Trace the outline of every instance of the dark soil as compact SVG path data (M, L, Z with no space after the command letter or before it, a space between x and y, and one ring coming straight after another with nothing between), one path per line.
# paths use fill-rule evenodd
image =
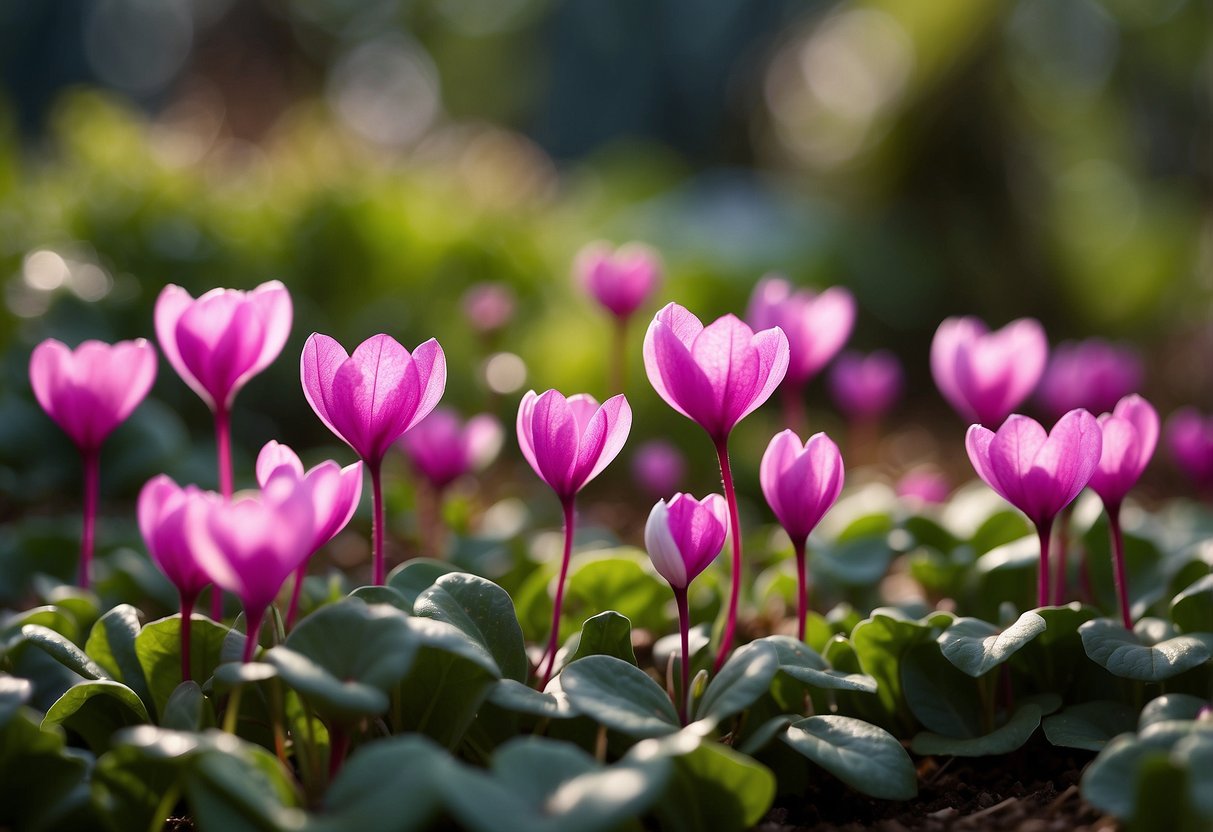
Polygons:
M1035 746L1005 757L965 759L959 758L924 758L919 761L919 794L916 799L900 803L870 799L825 776L818 779L803 797L778 799L766 819L755 832L961 832L1005 830L1011 832L1109 832L1118 828L1115 820L1104 815L1079 798L1078 785L1083 769L1095 754Z

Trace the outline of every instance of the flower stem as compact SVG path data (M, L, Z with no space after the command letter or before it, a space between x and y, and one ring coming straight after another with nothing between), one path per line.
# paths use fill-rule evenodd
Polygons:
M627 338L628 322L627 318L616 318L614 324L614 338L611 361L610 382L610 395L625 392L627 352Z
M180 594L180 642L182 681L189 681L191 677L191 663L190 659L191 647L192 614L196 599L196 595L190 595Z
M336 777L348 752L350 740L349 734L342 727L335 725L329 725L329 732L330 741L329 774L330 783Z
M384 504L381 473L381 460L368 463L372 486L373 507L372 526L373 560L373 585L380 586L384 584L386 574L384 550Z
M551 677L559 643L559 626L561 618L565 585L571 556L575 525L575 497L562 498L562 506L564 517L564 547L554 606L551 634L545 655L545 668L542 673L539 689L545 689Z
M230 500L234 492L231 455L231 411L225 406L220 406L214 413L219 484L220 492L225 500ZM211 606L211 617L216 621L221 621L223 617L223 591L216 585L212 585Z
M796 560L798 589L798 623L797 636L800 641L804 641L807 628L807 617L809 605L807 574L806 539L792 540Z
M1114 580L1123 624L1125 628L1131 631L1133 627L1128 596L1126 571L1125 566L1123 535L1120 520L1120 504L1106 506L1110 533L1114 572Z
M1038 574L1038 607L1049 606L1050 596L1049 565L1049 554L1052 525L1052 520L1039 522L1036 527L1040 544L1040 560Z
M302 587L306 576L307 566L306 562L295 571L295 579L285 621L285 626L288 631L292 629L297 617Z
M91 449L82 452L84 484L83 507L83 521L78 582L81 587L86 589L90 586L95 542L95 526L98 507L99 479L99 449Z
M681 642L681 696L677 704L680 722L683 726L687 725L691 698L690 683L690 672L689 629L690 625L687 587L672 587L675 597L678 610Z
M782 410L785 427L799 433L807 427L807 418L803 398L803 387L798 384L791 384L786 382L780 386Z
M262 622L265 616L265 608L255 611L246 610L246 641L242 658L243 664L252 661L258 645L258 640Z
M726 622L719 650L713 666L714 672L718 672L730 654L734 640L740 595L742 562L742 548L740 524L737 502L728 454L727 437L715 442L722 479L724 494L728 506L730 523L730 536L732 540L732 580Z

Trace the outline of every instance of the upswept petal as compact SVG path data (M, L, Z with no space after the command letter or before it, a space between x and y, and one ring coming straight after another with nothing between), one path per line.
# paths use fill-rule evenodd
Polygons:
M807 538L837 498L843 483L843 468L841 455L836 445L823 432L811 436L789 467L783 471L778 484L780 504L785 508L785 519L782 523L792 540Z
M581 438L573 482L578 490L597 476L617 457L627 440L632 422L631 408L624 395L620 394L609 398L595 413L585 433Z
M1004 497L1035 521L1039 519L1034 513L1038 501L1028 488L1027 479L1037 455L1049 437L1043 428L1033 420L1018 414L1012 414L996 433L989 447L989 465Z
M35 397L42 409L58 421L56 401L56 396L62 384L63 371L70 361L71 351L66 345L55 339L47 339L38 344L31 353L30 364L30 381Z
M335 407L329 412L337 433L371 464L378 463L407 427L417 407L421 392L417 369L405 348L389 336L381 334L365 340L337 371L333 379L332 394Z
M1119 505L1140 476L1141 471L1138 467L1141 456L1142 441L1134 424L1125 417L1104 413L1098 419L1102 435L1102 447L1100 461L1088 484L1108 506Z
M599 410L599 404L595 398L588 394L577 394L566 398L575 423L578 437L584 438L594 416Z
M792 293L791 285L786 279L773 275L768 275L759 280L752 293L746 312L746 320L756 332L783 325L783 317L779 312Z
M296 480L304 478L304 468L298 456L290 447L275 440L271 440L263 446L257 458L255 468L256 479L260 488L265 488L273 475L280 472L287 475Z
M223 292L209 297L205 295L187 309L178 320L174 335L182 361L198 384L199 394L212 409L217 406L230 407L231 401L239 389L239 381L256 361L264 338L264 324L259 315L234 292Z
M516 434L520 449L524 457L533 470L542 477L532 441L533 432L532 428L535 405L538 400L538 394L533 390L529 390L523 397L520 403L516 421Z
M664 501L658 501L651 511L646 523L644 535L646 551L659 574L675 588L685 588L688 583L686 566L669 527L668 516L668 507Z
M161 292L156 301L154 312L154 327L161 350L175 371L205 402L209 397L183 361L179 351L176 338L177 324L183 314L194 303L194 299L183 287L169 283Z
M1079 409L1065 414L1054 427L1045 443L1039 448L1023 482L1030 510L1024 511L1035 520L1049 519L1073 500L1089 482L1100 460L1102 445L1102 433L1096 420L1087 410Z
M157 355L154 347L148 340L140 338L132 341L119 342L113 345L114 355L113 388L122 392L117 398L114 412L118 423L125 421L151 390L157 375Z
M716 420L718 411L711 385L701 369L692 358L690 350L678 337L674 330L655 320L646 337L645 358L649 379L657 393L676 411L698 423L712 434L717 430Z
M183 490L170 477L159 475L145 484L139 495L137 513L140 530L153 561L175 586L183 597L194 598L211 581L195 559L192 542L187 533L187 512L191 511L191 503L206 502L206 495L191 486Z
M1046 366L1048 357L1048 340L1040 321L1028 318L1014 320L1000 331L1011 345L1010 350L1015 359L1010 362L1011 370L1011 381L1008 391L1008 399L1003 406L1008 410L1018 407L1034 390L1038 384Z
M1114 410L1114 415L1128 420L1135 428L1139 439L1137 467L1139 477L1154 455L1160 435L1160 422L1157 412L1151 404L1139 395L1131 394L1119 400Z
M988 331L984 323L975 317L954 317L943 320L933 337L930 354L930 363L933 377L937 387L953 408L971 421L977 417L957 382L957 359L962 345L971 342Z
M759 389L736 421L740 421L766 402L783 381L789 368L790 352L789 343L785 334L778 328L756 332L750 344L758 356L759 363L758 372L761 383Z
M534 452L538 465L536 472L562 497L572 496L576 490L572 478L578 455L579 440L573 415L566 399L556 390L547 390L537 398L531 420L531 434Z
M726 526L721 524L713 512L690 494L677 494L668 502L666 521L684 567L684 573L688 582L700 574L719 554L725 542Z
M672 301L661 309L655 317L671 330L675 337L689 349L704 328L699 318L685 308Z
M306 399L322 422L333 432L340 435L332 420L330 414L333 407L333 381L339 367L347 361L349 356L345 349L334 339L326 335L314 332L306 342L301 355L301 380L304 394Z
M238 386L242 386L248 379L266 369L281 353L288 339L293 319L293 305L289 292L281 281L273 280L261 284L247 294L247 300L256 310L263 323L263 337L261 350L252 366L238 381Z
M431 338L417 347L410 356L415 367L420 387L420 397L403 430L407 430L429 414L437 404L444 393L447 377L445 354L436 339Z
M759 390L759 360L750 343L754 334L752 330L732 314L721 317L704 328L695 339L691 351L691 358L699 367L710 385L714 402L717 406L717 425L730 429Z
M995 437L994 432L979 424L972 424L966 434L966 448L970 461L981 479L991 488L1005 499L1010 500L990 462L990 447Z
M809 375L815 375L839 352L850 336L856 314L856 304L853 294L845 288L836 286L826 289L806 304L805 316L810 322L812 337L805 346L807 354L805 365Z
M362 491L362 462L356 462L342 469L334 461L328 460L309 470L307 476L312 492L312 502L315 525L310 552L314 552L330 540L347 525L356 510Z
M780 484L783 473L791 467L803 449L803 445L795 432L790 429L785 429L774 436L770 441L760 463L760 485L766 501L780 521L781 525L785 525L784 518L787 510L781 498Z

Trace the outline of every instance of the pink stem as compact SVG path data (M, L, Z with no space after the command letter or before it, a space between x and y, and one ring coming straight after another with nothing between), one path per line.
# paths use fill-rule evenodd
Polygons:
M1037 531L1040 544L1040 561L1038 573L1038 607L1048 606L1050 597L1049 566L1049 553L1052 524L1052 520L1037 524Z
M691 661L689 647L689 628L690 624L687 588L672 587L675 597L678 610L681 642L681 697L677 704L680 722L684 727L688 722L688 716L691 693L690 688L690 669Z
M617 318L615 320L610 382L611 386L610 394L622 393L625 389L626 377L627 343L627 336L628 322L627 318Z
M551 633L545 656L545 668L541 676L539 690L545 689L552 674L559 643L559 628L562 612L565 585L571 556L575 524L575 496L561 498L564 517L564 546L561 566L554 606Z
M798 587L798 639L803 642L806 635L809 604L807 574L806 539L793 540L793 546L796 558Z
M81 587L86 589L91 585L92 565L95 543L95 526L98 507L99 481L99 449L82 450L84 484L83 507L83 521L78 582Z
M714 672L718 672L730 654L734 639L741 587L742 549L740 523L737 502L729 459L726 437L715 442L722 479L724 494L729 509L730 527L730 535L732 539L732 581L726 623L718 653L714 663Z
M182 681L189 681L191 677L191 664L190 660L191 646L192 615L197 595L190 595L180 594L180 603L181 618L180 625L180 639L181 661Z
M329 725L330 748L329 767L329 776L330 782L338 774L347 755L350 742L349 734L341 727L334 725Z
M231 411L224 405L215 410L214 416L218 465L219 489L225 500L230 500L234 492L231 453ZM211 617L216 621L222 621L224 608L223 591L216 585L212 585L211 604Z
M373 585L379 586L384 585L386 574L384 548L385 522L381 470L381 461L367 462L371 478L373 502L372 532L373 552Z
M1114 579L1123 626L1131 631L1133 627L1127 589L1127 579L1125 563L1123 535L1120 520L1120 504L1106 506L1108 518L1114 570Z
M299 603L301 596L301 592L307 570L307 565L305 561L295 572L295 581L288 607L285 623L286 630L292 630L297 616Z
M785 382L780 386L781 402L785 427L799 433L803 431L807 425L807 417L803 399L804 391L802 385Z
M263 608L259 610L246 610L246 641L242 658L243 664L252 661L258 645L259 633L267 609Z
M1066 603L1067 585L1068 540L1067 525L1063 521L1058 530L1056 556L1054 568L1054 583L1052 587L1052 602L1056 607Z

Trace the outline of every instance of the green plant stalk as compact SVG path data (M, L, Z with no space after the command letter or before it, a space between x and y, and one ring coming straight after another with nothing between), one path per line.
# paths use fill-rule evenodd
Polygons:
M721 474L724 493L729 512L731 545L732 545L732 578L726 622L719 650L713 665L713 672L719 672L730 654L734 640L740 596L742 564L742 545L740 523L737 501L728 453L727 436L722 439L716 440L715 445Z
M559 644L559 632L565 587L571 556L575 525L575 497L562 498L562 507L564 518L564 543L562 559L554 605L551 633L544 659L545 668L541 675L539 690L545 689L551 677Z
M236 729L239 711L244 685L240 684L234 688L228 700L227 708L224 715L223 731L236 736Z

